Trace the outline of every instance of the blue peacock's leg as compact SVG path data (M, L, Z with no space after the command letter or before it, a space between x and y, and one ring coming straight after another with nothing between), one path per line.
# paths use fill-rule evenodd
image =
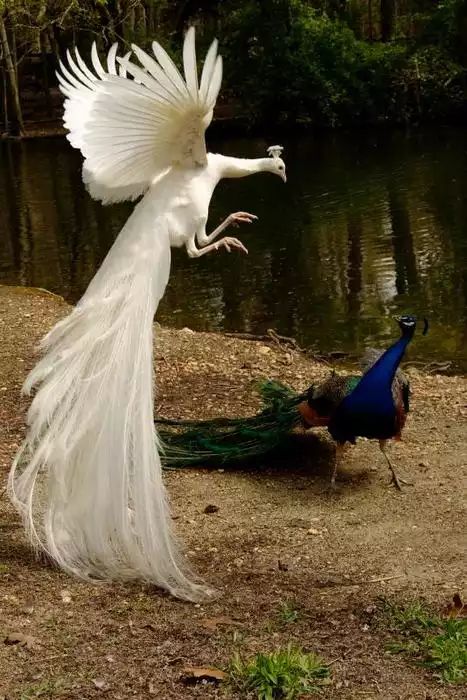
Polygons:
M336 491L336 478L338 470L342 457L344 450L345 444L337 442L335 445L335 451L333 467L330 482L323 491L323 493L330 493Z
M386 449L387 440L379 440L379 445L380 449L384 456L387 462L389 468L392 474L391 484L394 484L396 488L400 491L402 491L401 484L409 485L413 485L412 483L405 480L398 476L387 454Z

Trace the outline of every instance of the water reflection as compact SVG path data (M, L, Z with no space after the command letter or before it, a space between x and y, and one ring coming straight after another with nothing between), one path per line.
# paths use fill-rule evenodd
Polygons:
M222 182L212 204L210 228L214 226L230 212L241 209L258 214L259 222L238 232L249 248L249 257L221 254L192 262L183 251L174 251L172 278L157 318L166 324L204 329L262 332L270 327L320 349L359 352L366 344L383 342L395 332L390 316L406 310L432 317L432 332L413 346L424 359L451 359L467 368L467 210L465 201L467 180L467 132L451 130L433 132L332 135L290 140L286 145L288 184L268 175ZM42 286L75 301L81 295L129 213L131 204L104 208L90 199L81 184L81 158L62 138L0 145L0 283ZM214 148L230 154L263 155L268 144L259 140L239 140L212 144Z

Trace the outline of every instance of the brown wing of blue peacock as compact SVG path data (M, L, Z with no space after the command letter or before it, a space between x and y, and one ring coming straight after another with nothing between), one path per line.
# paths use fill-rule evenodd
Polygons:
M300 404L299 409L301 415L306 426L311 427L327 426L332 415L345 396L349 394L358 383L360 377L356 375L339 375L333 372L325 381L317 385L312 385L306 395L306 400Z

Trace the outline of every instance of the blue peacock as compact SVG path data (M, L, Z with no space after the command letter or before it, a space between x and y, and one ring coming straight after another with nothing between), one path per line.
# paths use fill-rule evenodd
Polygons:
M393 484L399 491L404 480L398 476L386 452L387 441L391 439L399 440L409 411L410 384L408 378L399 367L406 350L414 335L417 323L416 317L407 315L396 318L401 332L400 338L385 351L368 350L362 359L363 374L346 376L333 373L323 383L311 385L304 393L298 393L276 381L265 381L259 386L263 407L257 415L246 418L221 418L203 421L179 421L160 418L157 422L160 436L165 446L165 468L176 468L193 465L206 466L219 466L232 465L263 457L283 443L298 426L309 428L326 426L336 445L335 456L329 488L334 488L337 473L345 444L355 444L357 437L376 439L391 471ZM425 319L423 334L429 329Z

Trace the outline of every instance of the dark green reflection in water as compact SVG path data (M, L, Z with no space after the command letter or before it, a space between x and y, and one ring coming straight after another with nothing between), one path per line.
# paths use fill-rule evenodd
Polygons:
M412 357L454 361L457 367L467 368L467 131L441 129L409 135L402 133L341 134L292 139L286 143L288 185L269 175L222 182L214 194L209 231L231 211L246 210L259 215L259 222L236 231L250 250L249 257L224 253L192 261L182 251L174 250L172 277L157 318L165 324L204 330L235 330L261 333L270 327L324 351L340 349L354 353L371 344L383 344L396 333L390 316L403 311L431 317L431 333L414 344ZM127 217L132 205L104 207L92 201L81 184L81 157L61 138L0 145L0 283L40 286L77 301ZM268 144L259 140L240 140L211 144L212 149L235 155L261 156Z

